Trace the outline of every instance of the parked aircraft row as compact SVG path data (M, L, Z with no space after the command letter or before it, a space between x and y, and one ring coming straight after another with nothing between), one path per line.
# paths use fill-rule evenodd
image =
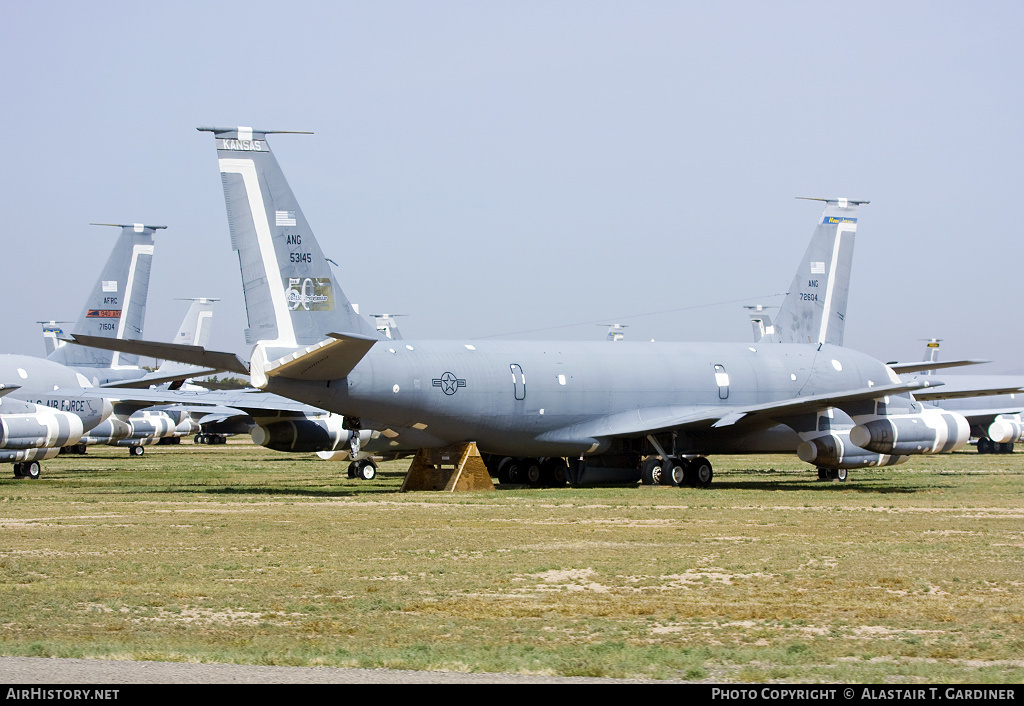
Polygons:
M199 129L213 133L226 202L232 246L238 253L248 318L247 341L253 347L247 363L235 354L159 342L106 339L76 333L76 342L246 374L257 388L335 415L321 419L289 417L262 425L253 437L283 447L362 455L475 442L498 479L535 484L639 480L677 485L709 485L714 474L708 455L760 452L791 452L818 469L819 477L846 478L847 469L897 464L914 455L951 451L966 445L972 428L964 414L923 403L980 392L960 388L944 396L942 379L894 367L842 346L853 246L861 200L823 199L825 209L770 333L753 345L725 343L410 340L387 336L351 305L322 251L268 144L269 131L230 127ZM1020 392L1019 384L1004 380L1001 388L986 387L985 394Z

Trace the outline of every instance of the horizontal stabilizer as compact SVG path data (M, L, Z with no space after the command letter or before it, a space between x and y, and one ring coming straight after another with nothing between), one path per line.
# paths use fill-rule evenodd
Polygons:
M139 340L125 340L73 334L73 342L81 345L136 354L149 357L176 361L218 371L226 371L244 375L249 373L248 366L236 354L227 352L209 351L200 346L167 343Z
M330 333L328 339L268 363L264 366L263 371L267 377L279 377L307 381L327 381L345 378L379 339L353 334L344 334Z
M966 359L962 360L946 361L941 362L935 361L930 361L903 363L889 363L889 367L898 374L904 374L932 370L988 363L992 361L976 359Z

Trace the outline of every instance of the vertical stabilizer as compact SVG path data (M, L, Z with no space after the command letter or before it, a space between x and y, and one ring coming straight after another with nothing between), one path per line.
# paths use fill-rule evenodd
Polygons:
M201 347L205 348L209 341L212 329L213 303L220 300L209 298L192 298L190 307L185 316L172 342L177 344ZM194 366L173 361L165 360L156 371L158 375L165 375L192 370L198 374L199 370Z
M129 225L115 224L91 224L96 225L113 225L121 228L121 232L74 328L72 333L111 338L136 339L142 338L152 259L154 250L154 232L167 226L151 226L138 223ZM73 367L123 368L137 367L138 356L81 346L60 346L47 356L50 360Z
M38 321L42 326L43 337L46 356L50 356L56 349L67 345L62 324L74 322L58 321L51 320L49 321Z
M923 362L934 363L938 362L939 356L939 350L941 339L932 338L932 339L927 340L924 356L922 360ZM923 371L923 374L928 375L934 374L934 370L930 369Z
M197 129L214 133L226 204L233 249L238 252L249 325L246 334L247 343L277 349L307 346L325 340L327 333L353 333L380 338L375 326L356 312L342 291L287 182L266 140L266 135L276 132L242 127L204 128Z
M765 335L764 340L783 343L843 344L845 321L857 219L858 206L869 202L840 199L812 199L826 202L826 206L786 297L772 324L773 333Z

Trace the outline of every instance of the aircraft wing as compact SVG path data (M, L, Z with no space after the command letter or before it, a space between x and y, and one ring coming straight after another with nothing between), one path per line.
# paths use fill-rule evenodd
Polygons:
M965 360L941 361L928 361L904 363L888 363L889 367L898 374L906 374L925 371L957 367L988 363L992 361L977 359L963 359Z
M72 334L73 342L81 345L136 354L155 358L172 360L218 371L226 371L245 375L249 373L248 365L235 354L227 352L209 351L200 346L166 343L141 340L128 340L108 338L78 334Z
M296 401L258 390L207 391L152 389L129 389L117 390L110 388L88 388L81 391L84 396L102 397L127 403L145 403L141 406L164 405L174 405L195 406L199 408L220 407L246 411L261 412L285 411L290 412L320 413L320 410Z
M10 384L6 384L0 383L0 398L15 391L16 390L20 389L21 385Z
M959 399L1011 394L1016 394L1024 392L1024 386L1008 386L1004 385L969 389L964 388L938 389L914 392L915 399L927 402L950 399Z
M659 407L639 408L546 433L538 438L548 441L609 437L624 437L690 428L721 428L757 419L780 420L833 407L837 407L890 395L912 393L944 383L916 380L910 382L863 388L840 392L798 397L751 406L689 407L668 405Z
M163 375L155 373L133 380L115 381L105 383L100 387L109 388L147 388L151 386L180 381L186 378L190 378L213 374L221 371L220 369L200 368L196 368L188 371L179 370L176 374L170 375Z

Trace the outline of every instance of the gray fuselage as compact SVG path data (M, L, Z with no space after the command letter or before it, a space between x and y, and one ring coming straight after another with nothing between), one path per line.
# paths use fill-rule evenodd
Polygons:
M397 432L401 444L429 446L475 440L482 451L498 454L572 456L602 452L611 437L643 436L645 429L672 428L671 420L706 411L758 404L892 383L889 370L882 362L843 347L799 344L751 345L719 343L403 341L378 342L345 379L326 382L307 382L271 377L266 389L361 421L362 427ZM686 433L686 452L763 452L793 450L799 441L795 432L770 420L761 423L711 430L709 424Z

